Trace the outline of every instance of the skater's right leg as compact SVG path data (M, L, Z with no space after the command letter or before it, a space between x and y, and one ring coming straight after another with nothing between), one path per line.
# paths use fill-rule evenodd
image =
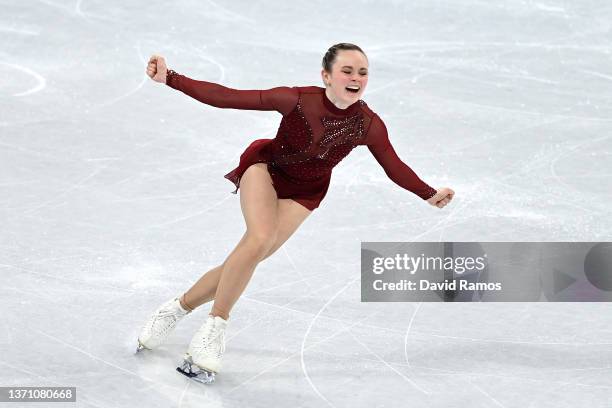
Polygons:
M248 283L257 265L273 247L277 239L278 225L278 199L266 166L264 163L250 166L242 176L240 202L247 229L245 236L225 261L218 285L212 309L206 321L192 338L182 365L178 370L185 375L207 382L213 381L215 374L220 370L221 362L225 349L225 333L230 310L241 294Z
M272 248L277 238L279 224L277 211L278 199L272 180L265 163L261 163L250 166L241 177L240 201L241 207L247 230L244 238L226 260L218 285L212 309L210 314L228 320L231 309L247 285L257 265Z
M293 234L307 217L311 214L311 211L295 201L290 199L279 199L277 208L278 228L276 236L276 240L263 259L267 258L277 251ZM225 262L224 263L212 269L206 273L185 293L181 299L181 305L187 309L192 310L214 299L217 288ZM246 232L232 253L243 243L246 238L247 234Z

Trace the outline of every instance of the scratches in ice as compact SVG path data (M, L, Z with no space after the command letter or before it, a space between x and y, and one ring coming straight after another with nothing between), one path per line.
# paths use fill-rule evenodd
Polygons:
M151 229L156 228L166 227L170 225L179 223L199 216L219 206L230 198L232 196L228 195L226 197L220 200L216 203L209 206L199 211L194 212L190 214L167 221L162 223L154 224L139 229L136 231L142 231Z
M352 284L359 278L355 278L350 281L327 301L319 310L315 315L311 321L303 337L302 344L301 342L300 358L302 370L305 378L315 393L332 408L335 408L335 405L324 396L315 385L311 379L309 375L306 367L305 358L305 347L306 341L310 333L320 314L341 294Z
M210 7L205 8L207 16L223 21L223 20L227 20L235 23L239 22L253 24L257 22L249 17L237 13L219 5L219 4L212 0L206 0Z
M40 35L40 32L24 28L19 28L2 26L1 28L0 26L0 32L14 33L17 34L28 35L35 36Z
M65 13L71 16L75 16L84 20L85 21L90 22L91 19L99 20L105 22L119 23L119 21L108 17L86 13L82 9L82 0L76 0L75 5L71 7L56 3L52 1L48 0L38 0L39 2L51 7L61 10Z
M219 77L213 82L220 84L225 80L225 69L223 65L215 59L208 55L207 54L206 50L198 47L192 46L189 51L195 53L199 58L209 62L218 68L219 72Z
M299 354L301 359L302 370L307 380L317 395L332 407L334 406L325 396L324 397L312 382L305 367L304 356L305 351L310 349L335 337L345 332L354 326L359 324L368 317L359 320L353 321L346 327L337 331L330 335L307 346L304 345L308 336L314 324L326 307L333 302L333 300L348 288L352 284L360 278L354 278L342 287L314 316L305 334L299 351L294 353L261 371L229 390L232 392L238 389L259 377L265 373L293 358ZM262 303L274 307L310 315L312 313L291 309L284 306L280 306L252 299L248 299L258 303Z
M84 183L93 178L107 167L101 167L96 169L91 173L85 177L73 184L72 186L57 193L55 196L48 200L43 202L36 206L28 209L23 212L24 215L27 215L47 206L52 203L57 201L60 197L64 196L68 193L84 185Z
M4 62L0 62L0 64L10 67L14 69L25 73L33 77L37 82L35 86L27 90L14 94L12 95L16 97L20 97L30 95L36 93L40 91L46 87L46 80L43 76L31 69L27 67L21 65L10 63Z
M143 72L142 78L139 84L138 84L132 89L127 92L108 101L102 103L95 106L95 108L99 108L109 106L114 104L121 100L126 98L134 94L144 87L145 83L148 81L149 77ZM147 61L145 59L142 52L140 42L135 45L139 59L143 65L143 70L145 69L145 65Z
M266 305L273 308L296 313L307 314L307 313L288 307L299 300L325 290L330 287L334 286L345 281L345 279L341 279L325 284L298 296L293 296L291 300L281 305L277 305L252 298L252 292L247 296L243 295L241 298L252 302ZM270 312L259 313L259 317L255 319L251 319L247 325L227 338L227 343L233 338L238 336L242 332L250 327L254 326L259 322L270 315ZM268 290L267 288L266 290L257 292L258 293L264 292ZM294 284L297 282L290 282L290 284ZM328 275L328 270L324 272ZM273 287L276 288L283 285ZM272 290L273 288L268 288Z
M431 393L421 387L388 362L375 352L368 346L357 338L351 330L349 333L355 341L361 345L369 353L375 357L377 361L381 362L390 369L396 373L402 378L415 388L425 394L430 395Z
M487 397L491 400L498 406L504 408L506 407L500 402L489 394L484 390L476 384L474 383L469 379L469 378L465 380L467 381L475 388L481 393Z
M408 324L404 338L404 354L405 360L408 366L410 366L410 363L408 357L408 353L407 349L408 343L408 339L413 323L414 320L422 304L422 302L418 302L416 307L412 315Z
M594 139L588 140L572 147L560 154L550 162L549 169L552 176L557 182L559 184L563 186L567 189L572 191L576 191L580 193L581 191L570 185L562 180L559 176L556 171L556 166L558 161L562 158L579 151L585 147L591 144L604 140L608 139L612 136L604 136ZM602 211L606 211L603 208Z
M61 339L39 330L33 327L32 330L43 336L53 340L92 359L100 362L106 365L114 368L122 372L142 379L156 384L160 386L165 386L165 385L143 375L129 370L94 355Z
M607 80L612 81L612 75L609 75L594 71L588 70L579 69L578 71L597 77L602 78Z
M65 387L66 384L59 383L55 381L49 377L42 376L35 372L27 370L28 365L19 364L19 366L15 366L4 361L0 361L0 365L7 367L14 371L20 372L28 375L32 378L36 378L40 380L45 384L49 383L54 384L59 387ZM95 407L100 408L107 408L105 406L97 404L102 402L94 403L89 397L83 397L81 393L79 396L79 401L84 402Z
M540 10L558 13L566 13L566 9L562 7L549 5L541 3L535 3L536 8L540 9Z

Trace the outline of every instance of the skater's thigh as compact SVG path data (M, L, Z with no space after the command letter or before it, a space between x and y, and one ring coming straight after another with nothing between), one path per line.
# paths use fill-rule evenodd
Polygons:
M264 259L270 256L288 240L303 222L312 212L302 205L291 199L278 199L278 206L277 214L278 222L278 227L275 241L271 249L269 250Z
M245 172L240 180L240 202L247 229L247 235L261 239L270 239L274 241L278 226L278 218L277 214L278 200L277 195L272 183L272 180L268 172L266 163L258 163L250 166Z

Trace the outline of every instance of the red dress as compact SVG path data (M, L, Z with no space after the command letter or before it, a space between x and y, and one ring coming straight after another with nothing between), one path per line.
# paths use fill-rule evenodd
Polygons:
M260 139L253 141L241 155L238 166L224 176L235 184L237 193L241 177L248 167L255 163L266 163L278 198L291 198L311 210L317 208L327 192L333 168L357 146L365 144L391 180L425 200L433 196L437 192L417 176L397 155L389 141L386 127L380 117L370 109L364 101L359 100L345 109L338 108L326 97L324 88L314 86L294 87L278 87L266 90L236 90L210 82L194 80L169 69L165 84L202 102L215 107L252 110L276 110L283 116L274 139Z

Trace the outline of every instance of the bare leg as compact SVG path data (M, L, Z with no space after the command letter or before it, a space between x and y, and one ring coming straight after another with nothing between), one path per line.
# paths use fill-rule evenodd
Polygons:
M224 265L222 264L212 269L207 272L179 299L182 307L187 310L193 310L201 305L213 300L216 292L218 282Z
M302 223L312 212L300 204L290 199L278 199L278 213L279 226L276 240L273 246L264 257L264 260L277 251L293 234ZM186 309L192 310L214 299L224 263L210 270L206 273L185 293L181 299L182 306ZM245 232L240 242L244 240L246 236Z
M205 303L214 300L217 288L225 263L245 241L246 233L245 233L238 244L222 264L217 266L206 273L179 299L184 309L193 310Z
M215 300L211 314L220 316L227 320L229 312L247 285L258 263L272 254L287 240L311 212L293 200L278 200L265 164L257 164L250 167L241 179L241 206L248 229L236 247L223 263L207 273L186 292L183 300L184 306L192 309L214 298Z
M245 236L225 261L215 296L215 300L210 314L228 320L230 310L243 291L251 277L256 266L271 248L276 238L278 225L277 212L278 199L269 174L264 163L253 165L246 170L241 179L241 185L240 202L247 229Z

